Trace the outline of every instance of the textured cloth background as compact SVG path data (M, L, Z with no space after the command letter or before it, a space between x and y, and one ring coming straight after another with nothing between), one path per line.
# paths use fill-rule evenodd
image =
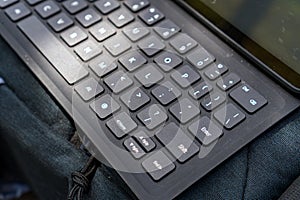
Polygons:
M26 179L41 199L66 199L72 172L79 169L84 165L88 158L81 150L75 148L69 141L74 133L72 122L55 102L4 41L0 37L0 76L6 80L6 86L0 86L0 142L6 145L3 154L13 156ZM229 159L191 187L178 198L182 199L274 199L279 197L300 174L300 110L298 110ZM129 190L112 170L105 168L101 168L97 172L87 199L132 199L131 194Z

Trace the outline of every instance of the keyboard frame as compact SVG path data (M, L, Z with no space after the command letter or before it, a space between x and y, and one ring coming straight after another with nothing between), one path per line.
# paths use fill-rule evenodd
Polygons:
M195 39L210 52L217 52L214 54L215 58L230 67L230 71L236 73L245 81L249 84L265 97L268 101L268 105L263 108L264 112L258 112L252 115L247 114L247 119L243 122L243 126L238 126L230 131L224 130L224 135L218 142L209 155L201 160L201 167L198 159L196 155L179 169L177 167L175 171L160 181L154 182L147 173L130 173L121 171L117 171L136 196L140 199L172 199L178 195L229 157L261 134L268 130L270 127L293 111L300 105L300 101L280 86L274 81L232 49L228 45L176 4L172 1L158 1L152 0L151 4L157 7L165 14L167 18L173 21L182 28L182 31L188 34ZM99 139L97 129L96 122L92 125L87 121L96 119L90 116L95 115L91 110L87 111L89 104L81 105L81 99L78 95L74 94L73 86L68 85L66 81L60 76L47 60L19 30L14 23L8 19L3 10L0 10L0 32L3 37L64 109L73 119L83 140L83 143L100 156L103 156L109 166L119 168L123 167L126 168L125 160L122 166L122 155L117 151L111 152L110 139L116 139L107 128L104 134L112 136ZM130 161L136 161L128 152ZM236 104L230 97L228 103L232 103ZM78 107L73 107L76 102L80 102ZM193 173L189 173L191 168L196 169ZM170 157L172 157L169 152L163 151ZM176 161L176 166L180 164ZM96 145L90 142L96 142ZM240 108L245 113L247 112ZM239 68L243 65L242 69Z

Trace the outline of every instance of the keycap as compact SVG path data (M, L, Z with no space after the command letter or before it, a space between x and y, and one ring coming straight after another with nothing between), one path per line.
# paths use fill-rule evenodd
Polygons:
M147 104L150 100L149 96L139 88L135 87L129 91L120 97L120 98L125 105L132 111L136 111L137 110L141 107Z
M229 104L219 110L215 113L214 112L214 116L225 128L230 129L234 128L236 126L245 119L245 114L243 113L232 104Z
M164 17L163 13L156 8L152 7L148 8L140 12L138 16L142 19L143 22L150 26L151 26L155 24L163 19L164 19L165 15Z
M19 3L18 3L10 7L5 10L6 15L13 21L17 21L22 19L31 14L31 11L24 5L25 4L21 2Z
M153 56L162 50L166 47L164 43L154 36L151 36L143 40L138 43L138 47L148 56L150 57Z
M218 92L216 92L210 95L205 98L204 99L201 103L202 107L208 111L212 111L213 110L220 105L226 101L225 97Z
M169 52L163 52L163 53L157 56L154 60L154 61L160 68L166 72L168 72L180 65L183 61L180 57L173 53Z
M181 96L181 94L180 90L177 89L171 82L167 81L168 82L163 83L154 89L152 91L152 95L163 105L167 105Z
M195 117L200 114L200 109L192 103L189 99L185 98L180 100L179 101L179 102L173 105L169 110L178 121L184 124L188 122Z
M74 23L70 17L68 17L65 13L61 13L57 15L55 15L55 16L51 18L47 21L48 23L54 31L59 32L66 29L67 28L73 25L73 23Z
M83 30L76 26L75 26L68 29L61 34L62 39L71 47L72 47L83 41L88 38L88 36Z
M143 160L142 165L145 170L150 176L155 181L159 181L170 173L175 169L175 164L161 151L159 151L152 155L144 161Z
M153 150L154 148L155 150L156 145L152 139L143 131L139 131L139 132L134 134L133 137L142 147L146 152L149 152Z
M150 5L149 1L147 0L127 0L123 3L133 12L137 12Z
M27 4L34 5L43 1L44 0L25 0L29 3Z
M95 3L96 8L102 13L105 14L107 14L111 12L120 7L120 3L118 1L114 0L100 0L96 2Z
M157 127L166 121L168 118L167 114L156 104L154 104L140 112L137 116L140 121L150 130L151 130Z
M171 78L182 87L185 88L189 87L190 86L196 82L201 79L200 75L194 70L189 66L188 65L184 65L183 67L178 68L171 74Z
M127 113L123 112L115 116L113 116L113 118L106 123L106 124L111 131L117 138L121 138L126 135L128 134L137 128L137 125L133 120Z
M60 8L52 1L46 1L40 4L35 7L36 12L43 18L47 18L51 16L52 16L60 11Z
M194 87L190 90L189 91L190 96L194 98L195 100L199 100L200 99L213 90L212 86L209 84L205 82L203 82L198 85Z
M113 56L117 56L123 53L131 48L131 43L123 36L122 36L118 35L120 36L115 36L111 38L105 42L104 46Z
M75 86L75 90L80 96L84 101L88 101L100 94L104 91L103 87L99 85L97 81L95 79L91 78L90 78L86 80L81 82L81 83Z
M120 58L119 61L128 71L133 71L139 68L148 62L147 61L138 51L133 51L131 52L130 52Z
M203 48L199 48L197 49L191 53L187 55L187 59L192 65L196 67L200 70L204 69L206 67L210 64L215 61L215 57L209 53Z
M196 47L198 44L195 40L186 34L180 34L176 36L175 37L175 38L170 41L170 44L178 53L183 54L187 53L188 52L192 49Z
M102 49L100 48L98 44L90 40L89 40L82 43L75 47L74 51L83 61L87 61L93 58L102 53Z
M118 66L117 65L112 57L105 55L101 55L103 56L99 56L92 60L89 64L89 66L96 75L101 78L115 70Z
M213 62L212 66L209 67L204 73L210 80L214 80L218 78L222 75L226 73L228 70L228 69L225 65L221 64L214 64Z
M108 23L103 21L103 22L98 23L90 28L89 31L95 38L98 42L101 42L115 34L116 34L116 31L114 27Z
M206 116L201 118L189 126L188 129L203 145L208 145L210 144L219 138L223 133L223 131L213 122L207 117Z
M149 88L163 79L163 75L152 65L154 64L148 64L134 74L136 78L144 87Z
M156 136L159 140L172 154L180 163L184 163L185 162L199 152L199 147L194 143L192 139L191 139L174 123L170 123L157 133Z
M83 68L81 63L79 63L69 51L62 44L49 30L45 25L40 22L35 16L31 16L18 23L18 26L21 30L29 39L40 51L47 59L52 65L66 80L69 84L73 84L88 75L88 72ZM47 38L50 42L45 42L43 38ZM44 37L39 37L42 35Z
M110 75L106 78L104 79L104 83L115 93L117 94L121 92L132 85L133 83L133 81L122 71L118 71Z
M100 21L101 20L101 16L93 9L87 9L83 11L76 15L76 18L79 23L84 27L86 28Z
M4 8L9 6L19 1L20 0L0 0L0 8Z
M133 22L135 23L130 24L127 26L123 28L123 32L131 41L135 42L143 38L150 33L149 29L138 22Z
M120 28L128 24L134 20L134 16L129 12L124 9L120 9L116 11L109 15L108 18L116 27Z
M63 3L64 8L69 12L69 13L74 14L84 9L89 6L85 0L69 0L64 2Z
M96 113L99 118L103 120L104 119L108 117L119 110L120 109L120 105L109 95L106 95L102 97L90 104L90 108Z
M139 159L146 154L145 153L144 151L136 141L132 138L129 138L124 141L124 145L128 151L132 154L134 158Z
M230 74L224 77L220 80L217 83L218 87L224 91L227 91L233 87L240 82L241 79L234 73L230 73Z
M154 31L164 39L168 39L175 35L176 34L181 30L179 26L178 26L173 22L170 20L168 19L161 22L155 27L154 26Z
M268 103L268 101L258 92L254 89L245 83L243 84L231 92L230 95L233 99L247 111L250 113L254 113Z

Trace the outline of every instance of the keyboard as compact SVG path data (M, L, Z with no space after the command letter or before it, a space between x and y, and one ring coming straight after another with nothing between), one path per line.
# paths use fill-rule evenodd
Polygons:
M0 0L1 18L7 20L3 25L15 31L10 33L20 39L22 48L18 53L27 52L29 57L20 56L33 68L37 75L73 118L85 144L92 154L101 161L116 169L137 197L141 199L168 199L176 196L269 127L272 123L262 125L264 121L274 108L280 108L282 103L271 101L275 98L281 99L280 95L275 92L266 93L268 86L264 86L263 81L270 82L259 71L249 72L251 68L233 60L230 56L222 56L216 45L221 45L204 39L206 33L191 29L190 25L181 23L181 14L170 14L167 10L166 5L178 6L171 1L127 0L123 1L111 0L56 0L23 0Z

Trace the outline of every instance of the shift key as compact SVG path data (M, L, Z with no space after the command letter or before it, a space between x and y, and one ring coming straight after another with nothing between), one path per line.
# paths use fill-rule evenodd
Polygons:
M18 26L20 29L29 39L46 58L64 78L69 84L73 84L88 75L88 73L69 51L65 48L62 44L47 28L47 27L34 16L31 16L18 23Z

